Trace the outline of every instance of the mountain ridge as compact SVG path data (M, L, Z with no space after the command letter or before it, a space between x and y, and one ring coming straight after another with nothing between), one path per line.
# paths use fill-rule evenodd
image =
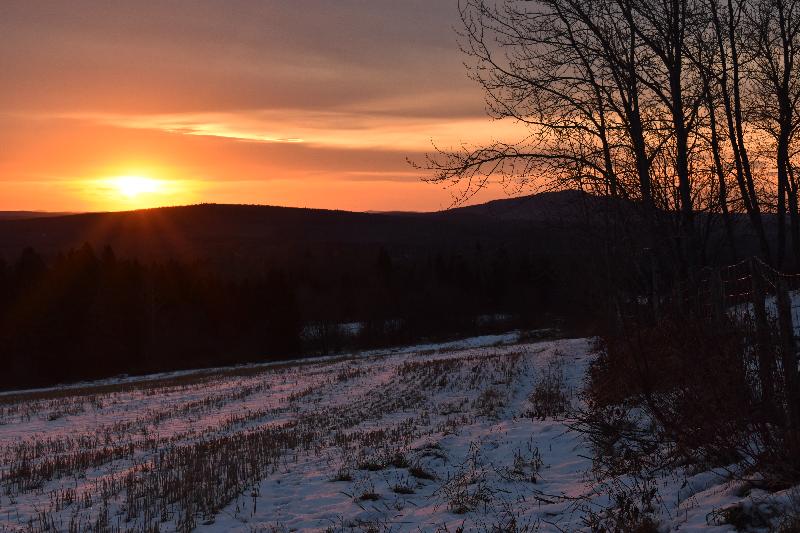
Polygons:
M435 212L421 213L408 212L372 213L338 210L238 204L200 204L117 212L101 212L5 219L0 216L0 255L10 260L28 246L46 254L53 254L89 243L97 249L110 244L120 255L145 259L186 258L195 259L228 255L249 256L271 256L282 250L307 247L331 249L345 247L383 246L398 248L426 247L451 248L473 246L475 242L512 243L540 232L547 233L549 224L567 227L575 221L583 193L567 191L519 199L505 200ZM505 206L516 206L509 216L497 216Z

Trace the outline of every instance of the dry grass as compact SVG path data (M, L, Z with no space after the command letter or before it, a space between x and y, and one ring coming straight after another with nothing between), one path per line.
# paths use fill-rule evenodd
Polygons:
M529 399L532 405L530 416L534 418L545 419L545 418L563 416L569 412L572 406L572 391L568 388L564 374L563 359L557 352L551 359L541 375L537 380Z
M281 469L309 458L327 458L334 449L343 455L330 481L353 482L356 470L373 471L388 469L405 473L389 489L396 494L413 494L418 483L438 480L431 461L445 464L449 459L435 443L413 450L410 445L422 436L449 434L481 417L497 417L508 403L509 386L525 370L525 353L487 350L479 354L455 352L435 359L407 359L401 365L364 365L345 357L308 366L292 364L207 371L161 379L15 394L0 397L0 424L37 423L61 424L85 417L101 421L74 430L33 433L19 440L0 442L0 490L6 503L32 498L39 510L34 516L6 517L9 526L30 531L189 531L204 523L212 523L223 508L235 501L240 514L256 513L258 483ZM465 512L487 502L491 494L462 478L441 481L453 512ZM368 485L352 495L357 501L374 502L382 497L379 491ZM426 392L432 388L447 392L446 397L463 399L439 404ZM386 372L379 387L362 387L378 370ZM333 406L319 403L321 398L333 396L333 389L344 399ZM402 412L395 422L377 427L372 423ZM529 476L528 465L516 465ZM137 408L138 402L154 407ZM355 524L368 530L370 524Z

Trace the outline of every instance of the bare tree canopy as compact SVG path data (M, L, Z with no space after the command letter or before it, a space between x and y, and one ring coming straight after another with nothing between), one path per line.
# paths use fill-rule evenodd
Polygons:
M493 179L521 187L578 189L635 207L637 222L646 232L648 246L686 269L703 264L708 234L714 224L723 228L734 256L736 249L732 218L744 213L764 259L779 266L787 261L786 244L791 241L791 264L800 265L800 224L797 189L800 113L800 1L787 0L462 0L460 41L471 76L484 89L487 112L496 119L514 121L523 126L526 134L516 139L501 139L487 145L435 150L423 165L431 182L455 184L465 200ZM770 240L763 217L775 212L777 239Z

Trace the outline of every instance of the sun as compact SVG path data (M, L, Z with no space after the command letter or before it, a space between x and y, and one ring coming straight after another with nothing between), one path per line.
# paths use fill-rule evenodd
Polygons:
M118 174L114 173L107 174L103 177L82 181L79 186L84 189L86 198L99 209L115 211L145 209L174 205L186 205L195 201L198 193L204 186L196 180L183 178L179 179L161 172L147 173L143 171L123 171Z
M135 198L142 194L153 193L159 192L163 186L159 180L141 176L119 176L111 180L113 187L122 195L128 198Z

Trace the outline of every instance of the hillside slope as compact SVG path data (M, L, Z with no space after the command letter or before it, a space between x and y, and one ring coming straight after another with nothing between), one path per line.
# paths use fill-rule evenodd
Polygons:
M47 254L78 247L87 242L97 248L110 244L120 255L149 259L178 258L204 259L221 255L270 255L275 248L382 245L392 247L456 247L471 246L478 242L512 243L551 236L555 226L567 232L575 221L566 215L575 193L560 193L535 200L530 205L531 215L524 217L498 217L493 214L500 209L499 205L478 206L434 213L407 213L385 214L263 206L207 204L110 213L91 213L49 217L0 219L0 257L13 258L27 245ZM523 207L517 206L513 213L522 213ZM556 239L549 238L551 246L557 246Z

